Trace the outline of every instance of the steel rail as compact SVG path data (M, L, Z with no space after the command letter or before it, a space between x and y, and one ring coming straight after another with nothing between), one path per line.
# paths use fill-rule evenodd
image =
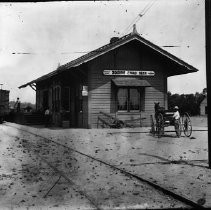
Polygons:
M69 147L51 139L49 139L40 135L34 133L20 128L14 127L16 126L6 125L12 127L25 132L44 139L45 140L52 142L53 142L58 145L70 150L94 160L101 163L106 165L109 167L119 171L125 175L131 178L132 177L138 180L139 181L146 183L151 186L167 195L168 195L188 205L198 209L202 208L206 208L196 202L193 201L172 191L165 188L147 179L131 173L130 172L117 167L107 162L91 156Z
M150 133L150 131L123 131L125 130L121 131L113 132L108 132L108 134L112 135L113 134L117 134L124 133L133 134L146 133ZM200 129L195 129L191 131L194 131L192 132L201 131L208 132L208 130ZM173 133L174 132L175 134L175 130L168 130L164 132L167 133Z
M70 179L61 171L59 170L54 166L50 163L44 159L42 158L38 155L41 159L44 162L55 171L61 176L65 179L71 184L77 187L77 191L82 195L86 197L89 201L97 210L101 210L101 208L87 195L88 194L84 192L86 191L79 189L81 188Z
M75 183L69 178L64 174L66 173L64 173L58 169L45 159L41 157L42 156L37 153L39 152L35 152L38 158L42 160L41 161L45 162L49 167L53 169L56 173L60 175L59 179L54 183L54 184L48 191L44 196L43 198L45 198L48 194L54 187L59 181L61 177L62 177L67 180L67 182L76 187L77 189L78 190L74 189L74 190L81 194L81 195L86 197L86 198L92 205L96 210L101 210L101 209L87 194L84 190L82 190L80 186L79 186ZM34 145L35 145L36 148L36 145L34 143L27 141L29 144ZM25 147L28 149L29 152L31 150L27 147Z

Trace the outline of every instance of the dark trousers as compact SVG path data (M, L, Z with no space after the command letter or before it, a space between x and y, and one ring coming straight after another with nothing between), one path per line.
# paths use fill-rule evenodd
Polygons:
M45 127L48 127L50 123L50 115L45 115Z

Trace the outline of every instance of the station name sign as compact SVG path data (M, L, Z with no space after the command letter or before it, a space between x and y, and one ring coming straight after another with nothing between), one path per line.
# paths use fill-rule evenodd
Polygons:
M154 76L155 74L155 72L153 71L145 71L129 70L104 70L103 73L105 75L112 75L127 76Z

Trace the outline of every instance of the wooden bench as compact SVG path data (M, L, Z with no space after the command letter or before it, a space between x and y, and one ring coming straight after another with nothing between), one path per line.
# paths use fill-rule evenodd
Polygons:
M124 122L113 116L104 112L100 111L99 114L97 122L97 128L99 127L99 123L101 122L101 126L104 128L118 128L131 127L131 125L130 125L125 122Z
M130 127L135 127L135 124L139 124L141 128L142 126L142 121L148 118L145 117L141 117L139 118L128 120L123 121L128 125L130 125ZM137 125L136 127L138 127Z
M119 113L118 111L117 116L120 119L125 119L122 121L128 125L130 125L130 127L142 127L143 125L143 121L147 119L148 115L149 114L145 112L135 113L131 112L130 114L128 113Z

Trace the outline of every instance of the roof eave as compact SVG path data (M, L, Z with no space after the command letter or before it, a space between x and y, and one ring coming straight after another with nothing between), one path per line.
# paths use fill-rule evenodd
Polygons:
M132 34L131 36L126 37L126 40L120 40L115 42L114 45L101 53L99 53L84 60L73 65L72 65L70 64L71 62L63 65L63 67L69 69L73 67L76 67L80 65L96 58L102 55L119 47L133 40L137 40L151 48L172 60L182 66L183 66L189 70L187 73L191 73L199 70L192 66L180 59L166 51L154 44L136 34Z
M185 71L175 71L177 72L173 71L175 72L171 72L169 73L168 71L167 76L167 77L176 76L185 74L194 73L198 72L199 70L195 68L190 70L189 68L187 72L187 70Z
M106 48L107 45L104 46L95 50L90 52L90 56L87 59L86 57L83 61L83 56L74 60L61 66L56 70L34 80L19 87L19 88L23 88L29 85L49 78L63 71L64 70L68 70L74 67L80 66L81 64L86 63L100 56L117 48L133 40L137 40L166 57L183 67L187 69L188 69L188 71L180 74L184 74L196 72L199 70L180 59L166 51L156 45L145 39L136 34L131 33L123 37L119 40L112 44L108 44L108 45L107 49L103 50L104 47ZM91 55L91 53L95 53L93 51L100 52L93 55ZM87 55L87 57L89 53L84 56L84 57ZM176 75L178 74L173 74Z
M19 89L24 88L32 84L36 83L36 80L34 80L32 81L18 87Z
M67 69L64 69L61 65L60 67L53 71L38 78L34 80L32 80L32 81L18 87L19 89L27 87L27 86L32 84L35 83L39 82L43 80L51 78L53 76L54 76L63 71Z

